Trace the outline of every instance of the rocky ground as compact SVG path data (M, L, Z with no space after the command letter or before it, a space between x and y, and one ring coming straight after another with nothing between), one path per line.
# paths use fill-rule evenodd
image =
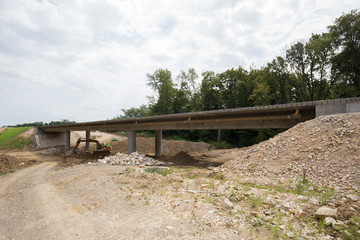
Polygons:
M217 150L209 151L205 143L196 143L200 149L188 153L178 147L180 142L176 142L170 147L172 151L168 158L161 159L164 166L145 166L161 164L153 159L137 153L130 156L119 154L98 161L96 157L76 156L65 158L53 150L44 153L31 153L28 158L40 159L44 163L0 177L0 239L205 239L360 239L360 114L341 114L322 117L300 124L265 142L243 149ZM153 151L153 139L141 139L137 145L144 155ZM113 145L119 149L127 145L125 141L118 141ZM10 153L5 153L15 158L21 157ZM191 145L182 141L182 146Z

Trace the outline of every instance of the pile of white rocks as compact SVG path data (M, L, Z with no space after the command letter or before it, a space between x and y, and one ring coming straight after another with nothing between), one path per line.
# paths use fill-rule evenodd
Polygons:
M116 165L129 166L135 165L154 166L159 166L164 165L164 163L160 161L154 159L150 157L147 157L137 152L134 152L129 155L128 154L118 153L112 156L108 156L103 159L98 159L98 162L104 164Z

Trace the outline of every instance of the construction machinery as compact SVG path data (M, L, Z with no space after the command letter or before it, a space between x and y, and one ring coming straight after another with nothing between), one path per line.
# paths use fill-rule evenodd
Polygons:
M110 154L112 147L108 145L105 145L99 142L98 140L92 139L79 138L76 143L73 149L73 153L75 153L78 147L81 142L86 142L92 143L90 142L96 143L96 148L93 153L96 154L102 155L106 155Z

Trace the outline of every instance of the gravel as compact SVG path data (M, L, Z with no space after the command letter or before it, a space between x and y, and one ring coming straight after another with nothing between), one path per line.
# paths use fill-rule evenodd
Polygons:
M145 155L139 154L138 152L134 152L130 154L131 155L120 153L116 153L116 154L112 156L108 156L103 159L98 159L98 162L104 164L116 165L129 166L137 166L141 165L148 166L160 166L165 164L161 161L156 160L150 157L146 157Z

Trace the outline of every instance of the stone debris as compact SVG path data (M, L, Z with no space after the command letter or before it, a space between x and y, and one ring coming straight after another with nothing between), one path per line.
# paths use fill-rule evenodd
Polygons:
M346 197L350 199L354 202L357 202L359 199L359 197L353 194L351 194Z
M49 148L44 150L40 152L40 154L45 155L54 155L59 154L61 153L60 149L52 147L53 148Z
M335 222L336 224L336 220L334 218L330 217L326 217L325 220L325 225L328 226L332 226Z
M228 208L233 208L234 206L232 202L228 199L226 198L224 201L225 206Z
M326 207L320 207L316 212L315 214L316 218L320 218L331 217L335 219L337 218L337 209L334 209Z
M306 179L313 184L322 185L326 183L333 186L337 186L344 190L351 189L358 185L360 181L360 154L360 113L349 113L345 114L340 114L324 116L305 122L299 124L267 141L260 143L249 148L240 155L223 165L228 171L241 173L245 175L260 177L289 178L296 179L302 176L306 170Z
M146 157L145 155L140 154L136 152L134 152L130 154L131 155L120 153L116 153L116 154L112 156L108 156L103 159L98 159L99 164L100 163L114 165L131 166L135 165L140 166L140 165L147 166L159 166L164 165L164 162L156 160L150 157Z

